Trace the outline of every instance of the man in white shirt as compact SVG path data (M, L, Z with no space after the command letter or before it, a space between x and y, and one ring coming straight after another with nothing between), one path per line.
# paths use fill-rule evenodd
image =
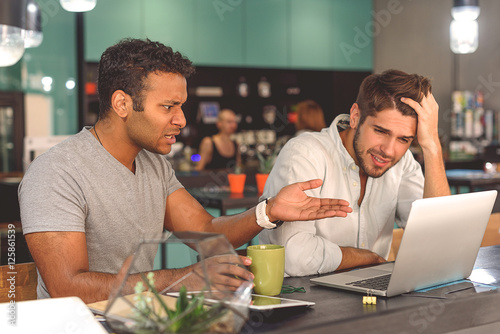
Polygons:
M361 85L357 99L350 109L350 115L339 115L330 126L317 133L306 133L289 141L281 151L265 187L263 198L273 196L284 186L294 182L315 178L323 179L323 186L308 191L309 196L341 198L350 202L353 210L346 218L330 218L307 222L290 222L275 229L263 231L259 236L261 243L283 244L286 249L286 273L291 276L309 275L369 264L384 262L389 254L394 223L404 228L413 201L420 198L450 195L450 190L446 178L441 146L438 135L438 106L432 94L430 80L424 77L395 70L390 70L383 73L368 76ZM420 165L408 149L416 137L423 151L425 179Z

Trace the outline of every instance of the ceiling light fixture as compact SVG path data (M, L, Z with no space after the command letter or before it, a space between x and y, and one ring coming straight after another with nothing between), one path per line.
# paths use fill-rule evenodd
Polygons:
M96 5L96 0L60 0L60 3L63 8L67 11L72 12L84 12L92 10Z
M10 66L16 64L22 57L24 53L24 36L25 32L24 27L24 21L26 13L26 0L0 0L0 66Z
M42 43L43 39L43 35L41 25L41 11L39 5L33 0L28 0L27 5L26 15L25 30L25 48L31 48L38 47Z
M476 20L480 13L479 0L454 0L451 12L454 19L450 25L450 47L453 52L459 54L466 54L475 52L478 47L478 24Z

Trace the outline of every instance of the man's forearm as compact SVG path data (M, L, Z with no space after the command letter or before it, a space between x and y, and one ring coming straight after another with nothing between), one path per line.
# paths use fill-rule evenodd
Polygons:
M387 261L375 253L368 250L349 247L340 247L342 254L342 260L337 270L339 270L357 267L365 265L376 264L386 262Z
M450 195L450 188L447 180L443 158L441 145L438 142L433 149L423 149L424 163L425 167L424 198Z
M83 272L73 276L70 280L71 284L66 284L62 282L56 282L56 286L51 287L48 283L50 296L52 297L76 296L80 298L86 303L91 303L108 299L113 288L117 286L123 278L121 276L113 274L96 272ZM155 285L157 290L161 291L191 271L191 266L186 268L162 270L154 271L155 275ZM130 294L134 293L134 288L138 282L142 280L141 274L137 273L129 276L123 290L123 294ZM174 287L174 290L181 287Z
M255 207L242 213L236 215L217 217L212 220L213 232L224 234L235 248L236 248L248 242L260 232L263 230L256 222Z

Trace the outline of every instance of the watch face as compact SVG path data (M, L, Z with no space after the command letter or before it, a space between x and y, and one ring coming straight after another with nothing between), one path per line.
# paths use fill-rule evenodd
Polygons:
M276 225L270 222L270 221L266 213L266 209L268 201L269 198L265 198L267 199L262 201L256 206L256 223L261 227L265 229L272 229L276 227Z

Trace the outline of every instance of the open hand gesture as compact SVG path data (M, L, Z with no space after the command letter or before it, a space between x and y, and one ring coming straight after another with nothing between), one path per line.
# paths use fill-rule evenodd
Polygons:
M346 217L348 213L352 212L348 202L344 200L338 199L320 198L310 197L306 195L305 190L313 189L321 186L323 180L315 179L289 185L283 188L274 198L270 199L267 208L267 215L271 221L279 220L286 221L293 221L314 220L331 217Z

